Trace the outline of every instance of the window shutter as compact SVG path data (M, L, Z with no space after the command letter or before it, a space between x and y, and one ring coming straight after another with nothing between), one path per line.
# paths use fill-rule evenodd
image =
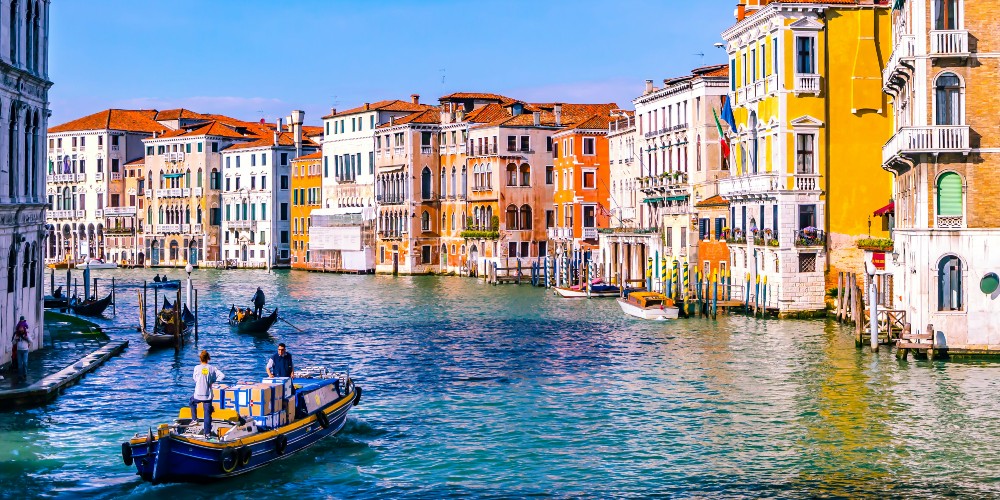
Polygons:
M938 183L938 215L945 216L962 216L962 191L961 178L956 173L946 173L939 178Z

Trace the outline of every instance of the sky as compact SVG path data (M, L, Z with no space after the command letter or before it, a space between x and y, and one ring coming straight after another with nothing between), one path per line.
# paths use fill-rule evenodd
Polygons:
M724 51L714 46L723 30L732 25L735 0L589 1L536 0L532 1L442 0L407 1L263 0L59 0L50 5L49 61L51 126L109 108L152 109L188 108L200 112L225 114L244 119L273 121L295 109L305 110L307 124L318 125L331 108L345 109L384 99L409 99L410 94L420 94L422 102L436 104L438 97L457 91L498 93L531 102L614 102L629 110L648 78L661 85L663 79L682 75L699 66L727 62Z

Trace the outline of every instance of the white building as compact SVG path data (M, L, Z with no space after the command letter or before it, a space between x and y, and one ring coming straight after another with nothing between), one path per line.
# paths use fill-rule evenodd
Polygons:
M227 262L236 262L237 267L256 267L265 268L290 266L291 203L291 159L316 151L318 145L303 137L302 123L303 111L292 111L287 129L279 120L276 129L271 136L229 146L222 151L223 174L222 203L222 258Z
M0 276L3 295L0 301L0 365L10 362L12 333L21 315L28 321L33 351L41 346L43 327L42 305L43 285L43 253L41 248L45 243L45 187L44 150L48 115L48 90L52 84L48 79L48 1L20 1L0 0L0 61L0 194L0 262L4 263Z
M48 138L47 221L52 228L46 256L46 262L64 261L69 253L71 261L76 262L90 258L105 258L105 209L125 206L124 164L144 157L143 139L168 130L166 126L156 121L157 110L108 109L50 128Z
M419 95L413 94L410 101L388 100L365 104L359 107L340 112L333 110L331 114L323 117L323 209L314 212L317 217L310 228L310 251L313 259L331 268L348 271L369 272L375 269L374 253L375 243L374 225L376 200L374 188L375 178L375 131L378 126L411 113L433 108L419 103Z

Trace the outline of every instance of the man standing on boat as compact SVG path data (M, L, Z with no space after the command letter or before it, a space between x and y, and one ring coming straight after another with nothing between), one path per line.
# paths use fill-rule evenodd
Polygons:
M285 344L279 343L277 350L277 354L273 355L267 362L266 369L269 377L287 377L292 378L294 374L294 370L291 353L287 353Z
M211 419L213 395L211 385L224 379L224 374L208 363L211 358L207 350L202 350L199 357L201 362L194 370L193 375L193 379L195 382L195 388L194 393L189 403L191 414L191 422L193 423L197 416L197 408L198 404L203 405L203 433L207 436L211 435L212 417Z
M264 293L259 286L256 291L252 298L254 306L253 314L257 317L254 319L258 319L262 318L263 307L266 302Z

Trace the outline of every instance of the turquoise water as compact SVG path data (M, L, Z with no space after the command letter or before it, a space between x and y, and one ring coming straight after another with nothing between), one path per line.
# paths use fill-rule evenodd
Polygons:
M0 498L33 496L117 498L293 496L302 498L585 497L701 496L706 497L895 496L1000 495L1000 397L1000 364L897 361L885 348L878 355L855 349L850 331L831 322L757 320L743 317L648 323L624 317L613 300L570 301L527 286L489 286L468 278L352 276L253 271L195 271L202 318L199 343L175 354L172 350L149 352L137 332L111 331L111 335L132 340L130 348L45 408L0 412ZM229 380L257 379L279 340L287 343L298 364L348 368L365 393L341 434L263 470L220 484L150 486L121 462L119 443L175 415L191 391L190 373L199 349L208 349ZM238 336L223 325L230 303L247 304L255 286L260 285L286 318L307 331L301 334L279 321L269 337ZM137 323L135 288L119 290L118 317L107 325L125 326ZM106 271L93 274L132 282L148 273Z

